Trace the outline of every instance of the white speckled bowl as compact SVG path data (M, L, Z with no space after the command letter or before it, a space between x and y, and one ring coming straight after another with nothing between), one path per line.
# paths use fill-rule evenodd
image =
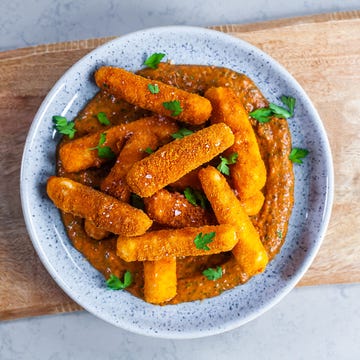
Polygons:
M245 42L220 32L192 27L163 27L136 32L114 40L94 50L78 62L65 73L49 93L36 115L26 140L21 171L21 194L23 211L28 231L39 256L52 277L71 298L91 313L115 325L136 333L167 338L195 338L223 332L239 326L258 316L273 306L293 288L307 270L319 249L329 220L333 195L333 172L331 155L327 138L319 116L304 91L288 72L266 54ZM93 78L93 71L101 65L115 65L134 71L140 68L145 58L155 52L163 52L176 63L205 64L224 66L245 74L252 78L269 100L278 103L278 98L284 94L297 98L295 118L289 120L294 146L306 148L311 152L302 165L295 165L295 204L285 244L280 252L264 273L253 278L246 284L227 291L215 298L176 305L158 306L148 304L126 292L108 290L101 275L72 246L66 234L58 211L46 195L45 186L47 178L55 173L55 153L56 143L52 138L52 115L61 114L71 119L97 91Z

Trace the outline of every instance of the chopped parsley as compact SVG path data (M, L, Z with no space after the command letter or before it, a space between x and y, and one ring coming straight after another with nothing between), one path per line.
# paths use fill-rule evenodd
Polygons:
M148 88L149 90L152 94L156 94L159 93L160 90L159 89L158 84L148 84Z
M155 69L159 66L158 65L165 56L165 54L161 53L155 53L150 56L144 61L144 65L150 68Z
M111 124L110 120L109 120L104 112L99 112L96 116L98 120L101 123L99 124L106 125L111 125Z
M178 116L183 110L180 104L180 101L178 100L173 100L175 101L163 102L163 104L164 108L170 111L171 111L171 116Z
M200 233L195 237L194 242L194 243L197 249L204 250L206 250L207 251L211 249L206 245L212 242L215 236L215 232L209 232L211 233L205 234Z
M64 135L68 135L70 139L73 139L75 134L76 130L73 125L75 125L73 121L67 121L66 117L56 115L52 117L52 119L54 123L54 127L56 131Z
M293 163L297 163L301 164L304 162L301 160L307 156L309 152L307 149L297 148L292 148L289 158Z
M236 152L231 154L227 157L224 157L220 156L220 159L221 161L217 168L221 173L226 175L230 175L230 170L228 165L235 164L237 160L238 156L238 152L237 154Z
M89 150L96 150L98 151L98 155L101 159L102 158L110 159L115 157L115 155L111 148L107 146L103 146L103 145L106 141L106 133L101 133L100 136L99 142L97 146L92 148L89 148Z
M193 205L196 206L200 205L201 207L205 209L207 207L208 201L204 193L198 190L194 189L190 188L192 187L187 187L186 189L185 187L184 194L185 198Z
M132 276L131 272L127 270L125 273L122 281L115 275L111 274L106 283L109 288L113 290L122 290L126 288L131 285L133 279Z
M149 147L148 147L143 151L148 154L151 154L155 151L153 150Z
M186 136L193 134L193 131L186 128L182 128L177 132L172 134L171 136L175 139L180 139Z
M217 280L221 278L223 274L222 270L223 269L219 266L218 265L216 269L212 268L209 268L203 271L202 273L208 280L212 280L213 281Z
M294 110L296 99L290 96L282 95L280 99L287 108L288 109L270 102L269 107L261 108L255 110L249 113L250 116L255 119L261 123L265 123L270 121L272 116L275 116L279 118L283 118L288 119L294 115Z

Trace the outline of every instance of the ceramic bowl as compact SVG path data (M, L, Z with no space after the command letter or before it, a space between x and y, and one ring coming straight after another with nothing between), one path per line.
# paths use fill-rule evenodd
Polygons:
M237 327L259 316L283 298L297 283L311 264L320 246L329 220L333 194L333 172L331 155L327 138L321 121L314 107L305 92L291 75L268 55L248 43L220 32L201 28L176 26L155 28L137 32L118 38L92 51L73 66L62 76L49 93L36 114L29 132L24 149L21 172L21 194L23 211L28 231L38 255L48 271L60 287L76 302L91 313L114 325L139 334L168 338L194 338L220 333ZM157 306L149 304L124 291L112 291L107 289L102 275L89 264L80 253L73 248L67 236L58 211L46 195L45 186L48 177L55 174L55 159L56 141L52 138L53 130L52 116L58 113L72 120L76 114L97 91L93 78L94 70L102 65L114 65L133 71L140 69L145 58L155 52L167 53L167 58L177 63L224 66L246 74L255 82L269 101L278 103L280 95L286 94L296 98L296 116L289 121L294 146L309 149L309 155L302 165L295 165L295 204L289 225L289 231L282 250L269 265L264 273L253 278L247 283L225 292L218 297L175 305Z

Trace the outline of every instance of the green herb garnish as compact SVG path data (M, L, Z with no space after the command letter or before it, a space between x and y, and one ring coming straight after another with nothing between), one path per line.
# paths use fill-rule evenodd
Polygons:
M145 60L144 65L145 65L150 68L155 69L159 66L158 65L160 62L165 56L165 54L161 53L154 53Z
M105 158L110 159L115 157L115 155L111 148L107 146L103 146L103 145L106 141L106 133L101 133L100 136L99 142L97 146L92 148L89 148L89 150L98 150L98 156L101 158Z
M104 112L100 112L97 114L97 118L102 125L111 125L111 124L110 120L109 120Z
M159 89L158 84L148 84L148 88L149 90L152 94L156 94L159 93L160 90Z
M186 128L182 128L177 132L172 134L171 136L175 139L180 139L186 136L193 134L193 131Z
M153 150L149 147L148 147L143 151L146 152L147 154L151 154L155 151Z
M186 189L185 187L184 194L185 198L193 205L196 206L200 205L201 207L205 209L207 206L208 201L204 193L198 190L194 189L190 188L192 187L187 187Z
M220 156L220 159L221 161L217 168L220 172L226 175L230 175L230 170L228 165L235 164L237 160L238 156L238 152L237 154L236 152L231 154L227 157L228 158Z
M178 100L173 100L175 101L163 102L163 104L164 108L170 111L171 111L171 116L177 116L184 110L181 108L180 101Z
M68 135L70 139L73 139L76 131L78 131L74 128L74 124L75 125L73 121L67 121L66 117L56 115L52 117L56 131L64 135Z
M297 148L292 148L289 158L293 163L297 163L301 164L304 162L301 160L307 156L309 152L307 149Z
M199 233L194 240L194 243L197 249L205 250L207 251L211 249L206 245L212 242L215 236L215 232L211 232L206 234Z
M127 270L124 275L124 280L122 281L116 276L112 274L110 276L106 282L107 285L110 289L115 290L121 290L126 288L131 285L133 278L132 280L132 275L130 271Z
M281 101L288 109L270 102L269 107L257 109L249 113L250 116L255 119L261 123L265 123L270 121L272 116L275 116L279 118L283 118L288 119L294 115L294 110L296 99L290 96L281 95Z
M222 269L219 265L216 269L212 268L209 268L203 271L202 273L208 280L212 280L213 281L217 280L221 278L223 274Z

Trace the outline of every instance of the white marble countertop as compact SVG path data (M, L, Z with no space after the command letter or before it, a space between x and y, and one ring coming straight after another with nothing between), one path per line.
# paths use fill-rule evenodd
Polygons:
M150 338L132 334L108 324L85 312L74 313L10 321L0 323L0 360L31 359L104 359L234 359L325 359L360 359L360 284L324 286L296 288L279 304L265 314L240 328L217 336L192 340L167 340ZM320 0L316 1L300 0L254 0L250 1L228 0L211 0L200 2L185 0L180 1L152 0L113 1L80 0L76 1L66 0L0 0L0 51L44 43L118 35L153 26L182 24L202 26L260 21L327 12L360 9L360 0L334 1Z

